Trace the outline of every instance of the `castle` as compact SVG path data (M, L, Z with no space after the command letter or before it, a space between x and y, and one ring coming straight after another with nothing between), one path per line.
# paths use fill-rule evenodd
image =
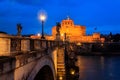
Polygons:
M102 38L100 37L100 33L93 33L93 35L86 35L86 27L84 26L79 25L75 25L73 20L72 20L68 17L67 19L63 20L62 19L60 31L60 36L61 40L65 40L64 39L66 33L66 39L70 41L71 42L97 42L95 41L100 42L104 42L104 38ZM56 26L55 25L52 29L52 36L54 40L56 37L56 32L57 34L56 30Z

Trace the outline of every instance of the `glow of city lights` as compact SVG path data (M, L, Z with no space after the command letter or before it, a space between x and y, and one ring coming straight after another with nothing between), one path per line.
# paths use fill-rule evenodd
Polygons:
M40 32L39 34L38 32L37 36L41 36Z

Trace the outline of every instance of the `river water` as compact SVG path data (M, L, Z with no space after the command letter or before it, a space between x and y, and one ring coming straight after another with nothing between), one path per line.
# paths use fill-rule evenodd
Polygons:
M120 56L114 56L110 57L106 56L78 56L77 66L78 64L79 68L80 72L79 70L80 77L79 75L79 80L120 80Z

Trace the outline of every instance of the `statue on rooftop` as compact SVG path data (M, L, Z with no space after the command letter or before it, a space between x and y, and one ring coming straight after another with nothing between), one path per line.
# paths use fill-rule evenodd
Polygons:
M60 32L61 25L58 21L56 24L56 29L58 35Z
M17 36L21 36L22 27L21 24L17 24Z
M60 31L61 25L58 21L56 24L56 33L57 31L56 36L56 40L60 40Z

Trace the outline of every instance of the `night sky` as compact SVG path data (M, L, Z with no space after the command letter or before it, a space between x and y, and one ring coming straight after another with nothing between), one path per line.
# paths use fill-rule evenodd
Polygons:
M66 19L67 16L70 16L71 19L74 20L74 23L80 25L85 25L87 28L87 34L92 34L93 32L99 32L105 34L109 34L110 32L115 33L120 33L120 0L0 0L0 31L2 31L6 32L10 34L16 34L17 32L16 25L17 23L21 23L23 28L22 34L36 34L40 32L41 32L41 23L39 19L38 18L38 13L42 10L44 10L47 14L47 19L45 22L45 27L44 25L45 31L45 33L50 34L51 34L52 28L52 27L56 25L56 22L61 22L61 20ZM97 27L96 31L93 29Z

